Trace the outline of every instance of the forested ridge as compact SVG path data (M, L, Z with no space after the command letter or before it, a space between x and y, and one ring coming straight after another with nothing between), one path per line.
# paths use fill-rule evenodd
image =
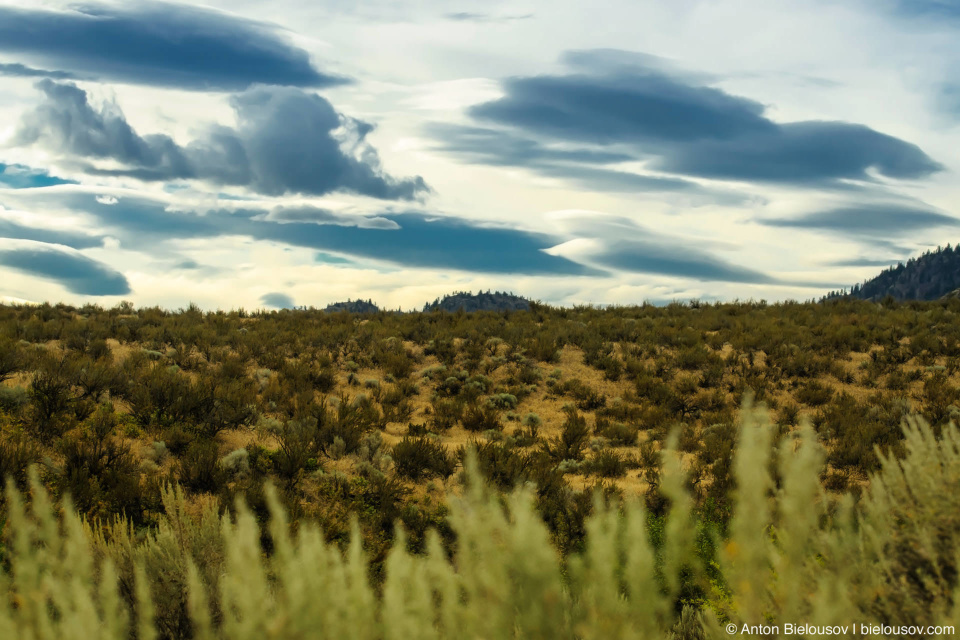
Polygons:
M877 301L889 296L897 300L935 300L960 290L960 248L949 245L945 247L939 247L934 251L928 251L919 256L886 269L875 277L852 287L850 291L831 292L826 299L848 296L860 299Z

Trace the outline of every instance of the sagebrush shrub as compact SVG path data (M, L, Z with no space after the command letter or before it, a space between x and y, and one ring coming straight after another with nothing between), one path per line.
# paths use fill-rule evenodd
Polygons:
M444 446L430 436L405 437L395 445L392 452L392 457L399 475L415 481L425 477L449 477L455 471L455 463Z
M551 457L557 461L569 460L582 461L589 438L589 428L584 417L571 406L565 409L566 416L560 435L551 439L542 445L544 451Z
M824 457L811 429L803 427L773 450L773 429L765 418L746 410L734 467L738 487L727 542L711 551L717 558L709 565L702 558L703 543L677 456L666 452L660 488L669 501L662 518L650 519L641 505L595 502L594 514L578 522L569 519L580 507L548 492L562 509L551 510L545 523L532 509L532 495L522 490L505 501L486 491L473 469L463 498L450 497L450 522L456 535L452 562L434 532L424 537L422 555L410 554L402 529L386 559L382 588L374 589L356 529L346 554L326 542L318 528L305 523L292 538L275 492L269 491L271 554L263 554L263 532L247 508L218 524L215 509L188 510L178 494L165 493L166 515L156 533L138 540L125 522L90 530L69 507L59 515L34 474L30 507L12 486L8 487L7 561L0 570L10 597L0 600L0 628L6 637L95 637L114 640L136 636L223 638L282 637L360 638L671 637L724 638L723 624L778 624L798 620L812 625L887 624L958 624L957 552L960 548L960 502L960 431L946 426L939 441L923 422L913 421L906 429L904 459L885 458L857 507L850 499L827 500L818 478ZM552 527L582 527L584 544L564 564L549 538ZM382 505L396 504L388 485L375 479L361 499ZM414 525L425 522L410 515L401 519ZM779 480L770 475L772 455ZM690 590L699 583L714 589Z

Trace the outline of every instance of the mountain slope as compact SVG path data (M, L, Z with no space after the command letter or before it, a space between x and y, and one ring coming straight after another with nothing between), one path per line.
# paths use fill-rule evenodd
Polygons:
M827 300L845 296L868 300L879 300L889 295L898 300L936 300L951 294L960 288L960 248L948 245L944 248L938 247L937 251L928 251L922 255L882 271L879 275L853 287L850 291L832 292L825 297Z

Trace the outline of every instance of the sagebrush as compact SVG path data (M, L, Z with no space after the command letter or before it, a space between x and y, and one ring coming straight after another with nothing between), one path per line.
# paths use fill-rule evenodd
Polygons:
M606 502L598 491L582 551L563 557L551 543L550 532L534 508L532 487L522 486L503 501L481 481L474 456L466 454L468 471L462 495L449 497L451 526L457 537L449 557L437 531L429 532L423 553L411 553L400 529L385 561L382 582L372 579L357 527L345 553L325 539L318 526L304 522L293 535L275 490L266 490L271 524L262 531L250 510L241 504L234 515L217 516L216 508L187 509L182 494L170 487L162 493L166 513L158 529L143 539L123 520L93 527L79 517L69 502L55 506L33 472L28 497L8 483L0 613L0 637L33 639L194 637L237 640L272 638L729 638L722 625L803 623L821 625L850 623L960 625L960 594L957 577L960 531L960 433L952 423L937 434L919 418L905 423L903 459L879 455L880 467L859 499L825 493L820 480L826 457L811 426L804 425L775 442L775 429L764 411L745 408L734 463L733 511L726 538L714 540L713 561L705 563L695 521L694 502L684 485L684 471L675 444L664 451L659 486L668 504L660 521L641 502Z

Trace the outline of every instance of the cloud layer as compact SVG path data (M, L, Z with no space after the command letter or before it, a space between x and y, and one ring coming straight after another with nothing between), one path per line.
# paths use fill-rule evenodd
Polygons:
M8 188L17 189L45 187L64 184L76 184L75 181L63 179L55 176L51 176L47 171L35 169L19 164L8 164L0 163L0 188Z
M345 78L320 72L312 64L306 52L280 37L278 30L265 24L202 8L179 4L141 0L134 3L86 4L61 11L0 5L0 51L28 57L62 70L81 73L106 80L198 90L243 90L257 83L306 87L326 87L346 82Z
M18 63L0 63L0 76L21 77L42 77L63 80L76 79L75 75L71 73L62 71L53 71L34 68ZM1 13L3 8L0 8Z
M682 239L647 229L624 217L585 211L571 211L554 214L552 218L559 228L572 240L555 248L552 252L602 267L628 272L651 274L700 280L745 283L775 283L777 279L761 272L731 263L694 246Z
M355 260L420 269L536 276L608 276L613 272L656 275L705 281L806 286L810 283L784 280L724 259L679 237L652 230L624 217L589 211L561 211L548 217L553 232L545 234L507 226L494 226L449 215L431 215L420 212L384 213L375 216L338 213L314 207L279 207L269 210L251 208L172 210L168 203L144 197L120 197L111 205L90 193L63 190L47 194L34 192L24 195L19 206L82 212L101 230L100 242L109 235L128 249L157 251L165 247L170 252L185 241L240 237L315 250L317 262L356 267ZM96 236L64 233L56 239L37 230L9 225L1 230L22 238L66 242L78 247L91 246Z
M879 237L885 239L898 237L918 231L926 231L938 228L960 227L960 219L933 210L895 204L877 203L837 208L814 212L791 218L764 220L762 223L768 226L818 230L853 236Z
M170 210L168 203L145 197L120 197L115 204L103 204L91 193L61 191L56 193L24 195L18 204L25 209L48 209L81 212L92 219L103 235L117 238L125 248L155 252L165 243L178 244L183 240L220 238L236 236L323 251L330 251L406 267L484 273L540 275L598 275L599 271L562 257L550 255L545 251L564 240L555 236L507 227L495 227L453 216L431 215L418 212L392 213L370 216L335 214L323 209L304 207L281 207L270 210L248 208L228 209ZM21 237L36 238L39 230L9 225Z
M686 177L820 187L836 186L842 181L873 182L871 171L890 179L920 180L944 168L915 145L860 124L838 121L775 122L766 116L764 105L705 84L707 78L674 70L654 57L616 51L602 50L569 53L565 59L575 69L569 74L509 78L502 83L505 96L469 108L467 113L477 122L500 128L433 126L434 133L453 133L452 138L439 140L441 147L468 160L490 164L522 165L547 174L579 177L587 165L608 165L628 159L645 163L645 168L674 176L637 176L635 186L653 191L670 185L673 191L692 188ZM549 149L546 145L580 145L573 150ZM609 169L592 169L597 179Z
M92 296L125 295L132 291L125 276L104 264L71 250L37 242L13 242L7 241L0 245L0 265L36 276L56 281L72 293Z

